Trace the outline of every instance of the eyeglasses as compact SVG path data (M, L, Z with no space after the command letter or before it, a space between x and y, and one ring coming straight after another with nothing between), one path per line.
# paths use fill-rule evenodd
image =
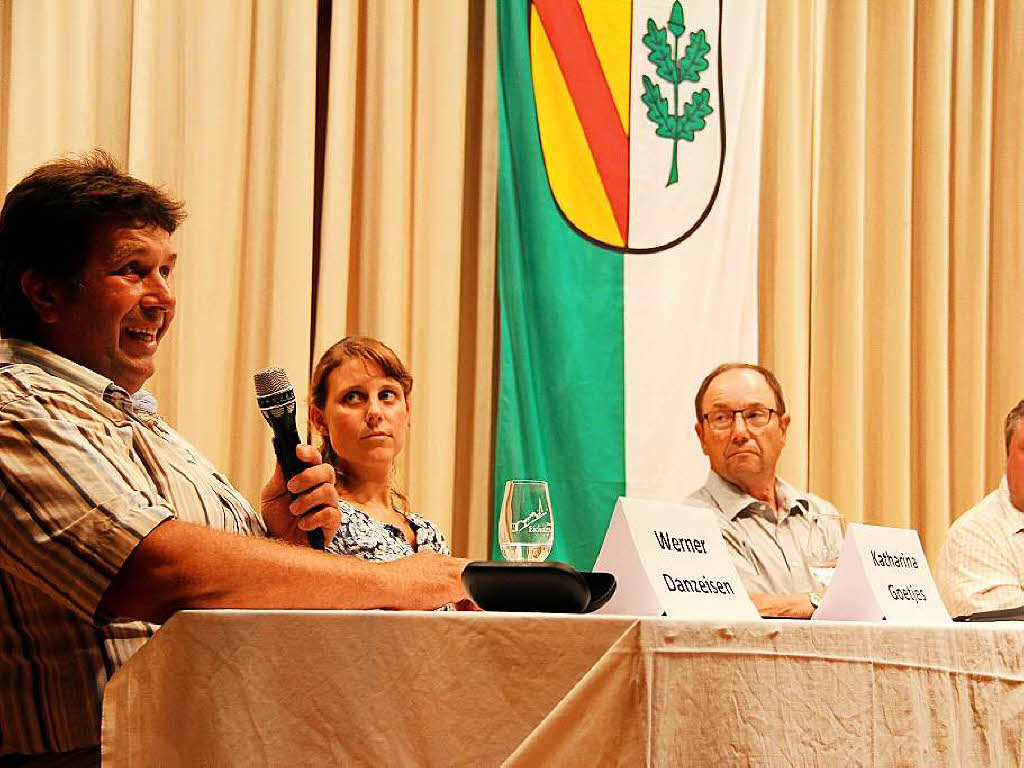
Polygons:
M726 410L715 410L703 414L702 418L706 420L712 431L725 432L733 429L736 414L740 414L747 427L753 429L760 429L767 426L773 414L778 413L773 408L753 407L744 409Z

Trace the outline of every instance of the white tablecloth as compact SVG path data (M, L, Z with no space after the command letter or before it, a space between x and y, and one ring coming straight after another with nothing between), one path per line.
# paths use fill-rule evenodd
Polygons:
M1024 761L1024 624L917 628L849 623L768 621L733 624L590 616L302 611L189 611L177 615L109 682L103 702L103 765L580 765L802 766L807 765L1021 765Z

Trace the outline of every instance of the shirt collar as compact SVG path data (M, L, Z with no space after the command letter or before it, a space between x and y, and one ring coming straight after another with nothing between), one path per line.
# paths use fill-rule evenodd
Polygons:
M155 414L157 410L157 402L154 396L143 388L130 395L126 390L100 374L51 351L29 342L18 339L0 339L0 363L25 364L37 367L47 373L93 393L123 410Z
M136 392L129 396L135 410L141 413L154 414L158 413L158 402L154 395L146 390L141 388Z
M726 480L713 471L709 471L708 477L704 487L730 521L735 519L752 505L764 504ZM781 479L776 478L775 487L776 498L781 509L791 513L803 514L809 509L809 498Z

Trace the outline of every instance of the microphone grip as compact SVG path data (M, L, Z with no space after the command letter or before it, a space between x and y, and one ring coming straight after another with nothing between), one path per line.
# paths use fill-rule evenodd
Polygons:
M294 424L294 419L290 419L291 425L285 424L283 428L275 427L274 431L273 444L275 455L284 475L286 482L309 466L297 458L295 451L300 442L298 434ZM318 550L323 550L325 546L323 530L318 528L307 532L307 536L311 547Z

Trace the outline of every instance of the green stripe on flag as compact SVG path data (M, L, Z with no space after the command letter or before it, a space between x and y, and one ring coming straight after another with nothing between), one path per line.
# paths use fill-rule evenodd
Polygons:
M575 232L561 215L550 193L540 145L530 66L529 3L522 0L499 0L499 169L498 278L500 325L500 370L495 455L496 521L506 479L543 479L549 483L555 526L555 543L549 559L566 562L580 569L590 569L597 555L616 499L625 492L623 292L623 256L596 246ZM496 539L493 556L500 556Z

